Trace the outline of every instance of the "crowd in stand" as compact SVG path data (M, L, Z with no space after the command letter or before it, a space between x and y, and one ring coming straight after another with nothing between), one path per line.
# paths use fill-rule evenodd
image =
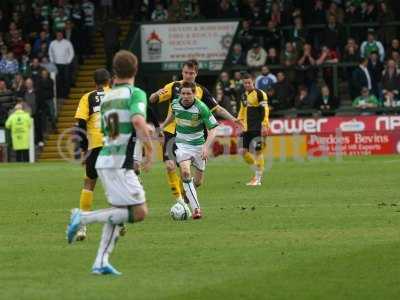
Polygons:
M216 94L230 111L236 112L242 89L239 70L247 70L253 72L257 78L256 87L262 89L268 93L272 110L302 109L317 109L329 115L334 109L340 107L343 96L333 97L334 83L334 71L332 66L347 62L347 67L340 67L338 74L338 80L350 82L346 88L354 106L361 109L383 106L388 107L400 107L400 45L396 26L389 26L395 19L393 7L399 1L345 0L324 1L320 0L302 1L271 0L242 2L224 0L220 2L217 15L228 18L237 17L242 18L241 27L229 58L227 69L232 71L222 73L217 83ZM350 27L347 25L364 22L362 25Z
M74 76L77 65L83 62L84 58L93 54L93 47L90 41L95 32L95 6L90 0L74 1L63 0L53 1L42 0L26 1L18 1L5 1L0 4L0 126L4 125L5 119L17 102L21 102L25 110L29 111L34 120L36 145L43 146L43 133L47 130L55 129L55 96L60 100L67 98L70 88L74 83ZM51 74L55 74L56 82L53 81Z

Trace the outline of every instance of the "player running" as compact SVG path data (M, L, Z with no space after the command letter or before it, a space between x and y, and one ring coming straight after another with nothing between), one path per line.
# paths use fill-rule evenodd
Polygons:
M133 169L133 154L136 137L140 138L145 148L145 155L142 167L145 171L150 168L153 149L146 119L146 111L147 101L145 91L133 86L138 64L137 57L130 52L122 50L117 53L113 60L113 68L116 77L112 88L103 99L101 105L101 122L105 140L104 145L99 154L96 164L96 169L101 180L106 196L111 208L98 210L89 212L78 209L73 209L67 231L67 238L69 243L73 242L80 227L93 223L104 223L103 230L97 256L92 269L92 274L112 274L121 275L109 262L109 258L119 235L119 224L126 222L139 222L144 219L148 211L145 199L145 192Z
M182 84L186 82L191 83L195 83L196 86L195 91L195 97L200 100L216 115L224 119L230 120L240 125L241 123L227 111L217 103L211 94L206 88L195 82L198 72L198 62L195 60L188 60L183 64L182 73L182 80L169 83L149 97L151 103L159 103L167 101L171 102L179 96ZM173 153L175 149L174 138L175 140L175 123L173 122L164 128L163 159L166 166L168 181L173 195L178 202L182 201L182 195L181 183L176 171L176 165Z
M101 131L100 120L100 106L101 102L109 88L110 81L111 77L109 73L106 69L97 69L94 73L93 79L96 85L96 89L88 93L84 94L80 100L75 116L77 120L79 129L81 157L83 158L83 163L85 166L86 174L80 196L80 209L83 211L92 211L93 194L98 176L95 166L96 161L103 144L103 135ZM77 235L77 240L81 241L86 238L86 226L82 226Z
M183 82L181 86L180 97L174 99L171 106L171 110L161 128L166 128L171 122L175 120L176 126L176 160L180 168L181 177L185 193L191 207L193 219L198 219L202 217L201 210L197 195L196 188L202 184L204 176L204 172L210 146L216 135L216 128L218 124L215 118L205 104L195 97L196 89L196 84L188 82ZM194 179L191 175L191 164L194 168ZM204 131L204 127L209 131L205 140Z
M247 73L242 76L245 92L242 99L238 116L238 119L242 122L244 129L243 136L243 149L244 147L243 157L246 163L252 166L252 168L255 172L255 175L249 183L246 184L249 186L257 186L261 185L262 176L264 171L264 158L263 153L264 143L263 138L267 133L269 126L269 112L267 95L262 91L255 88L253 79L251 75Z

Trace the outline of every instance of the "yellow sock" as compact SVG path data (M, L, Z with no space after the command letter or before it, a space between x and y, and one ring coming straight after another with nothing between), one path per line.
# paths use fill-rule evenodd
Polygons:
M245 152L243 156L245 162L250 165L254 165L255 164L255 160L253 155L249 152Z
M168 183L170 186L172 193L175 198L176 199L182 197L181 183L176 171L171 171L173 172L167 172L168 182Z
M258 154L255 161L255 165L259 171L264 171L264 164L265 166L264 158L263 154Z
M90 211L92 210L93 196L93 191L82 189L80 197L80 209L84 211Z

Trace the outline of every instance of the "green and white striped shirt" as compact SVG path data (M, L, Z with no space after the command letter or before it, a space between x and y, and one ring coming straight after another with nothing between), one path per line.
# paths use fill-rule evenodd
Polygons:
M194 102L190 107L184 107L181 102L181 98L173 99L172 106L172 111L175 118L176 124L176 143L187 144L187 145L196 146L203 145L205 142L204 132L204 128L207 128L209 130L218 126L218 123L207 106L201 101L196 98Z
M133 151L136 134L131 119L134 115L138 114L146 118L146 112L147 102L146 93L140 89L127 84L114 85L102 100L100 109L101 115L101 124L104 137L104 145L98 157L96 164L96 168L132 168L131 164L133 157Z

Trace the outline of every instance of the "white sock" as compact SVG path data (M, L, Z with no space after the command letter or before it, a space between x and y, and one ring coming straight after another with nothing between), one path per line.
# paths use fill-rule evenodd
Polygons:
M190 206L191 206L192 210L193 210L196 208L200 208L200 205L198 201L197 194L196 190L194 186L193 179L189 180L191 181L185 182L183 180L183 185L185 192L187 198L188 198Z
M108 223L104 223L103 229L99 247L96 258L93 268L99 268L103 267L109 263L109 256L113 250L118 239L120 230L120 226Z
M85 225L93 223L101 223L120 224L128 221L129 215L128 208L117 208L113 207L111 208L103 209L87 212L81 212L81 223Z
M257 181L261 181L263 172L259 170L256 170L255 172L255 176L257 180Z

